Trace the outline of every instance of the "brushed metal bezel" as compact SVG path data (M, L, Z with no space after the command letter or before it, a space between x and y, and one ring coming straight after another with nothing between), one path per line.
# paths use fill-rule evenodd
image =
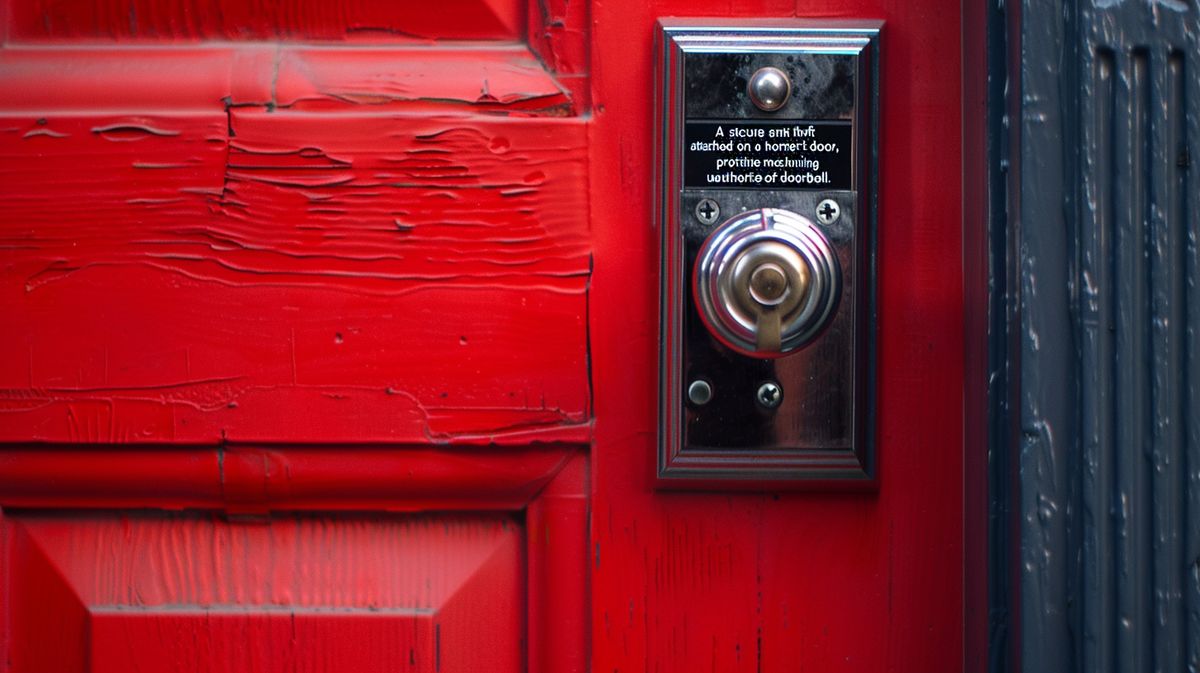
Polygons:
M655 101L658 132L656 137L655 222L661 230L659 421L656 482L660 487L740 489L834 487L873 487L876 483L875 420L875 250L878 140L879 42L881 20L748 20L663 18L656 34L656 72ZM680 221L683 190L684 55L689 53L756 54L764 52L847 54L856 58L856 84L853 117L854 176L851 190L835 193L844 208L854 211L857 228L850 271L857 279L852 336L857 362L852 406L853 442L843 447L795 447L784 450L743 450L690 448L683 445L685 400L682 361L683 313L690 279L685 277L684 248ZM784 207L774 202L763 207Z
M823 329L840 298L841 275L837 259L824 236L807 218L784 210L767 208L738 214L717 227L701 247L695 267L692 284L695 302L699 305L702 320L716 339L736 352L757 357L782 357L812 341ZM750 247L759 242L777 242L793 249L813 271L810 293L803 305L803 311L782 327L792 332L782 340L779 354L755 354L755 336L748 318L735 309L721 306L733 304L728 283L735 260Z

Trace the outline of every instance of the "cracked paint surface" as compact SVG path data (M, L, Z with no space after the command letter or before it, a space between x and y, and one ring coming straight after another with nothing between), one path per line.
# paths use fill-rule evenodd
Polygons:
M505 46L464 52L438 47L420 52L297 48L249 44L245 48L179 49L151 59L136 49L97 48L82 54L7 48L2 55L6 97L0 109L0 308L14 327L0 333L0 441L91 442L346 441L474 444L585 441L589 434L586 310L590 265L587 216L585 124L574 113L570 96L526 50ZM59 86L37 85L51 71Z

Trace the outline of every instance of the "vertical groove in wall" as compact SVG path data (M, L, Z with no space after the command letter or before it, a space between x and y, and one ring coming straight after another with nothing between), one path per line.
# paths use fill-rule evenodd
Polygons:
M1183 382L1191 360L1185 338L1195 338L1188 310L1189 250L1194 252L1195 234L1187 220L1185 176L1178 148L1185 144L1184 61L1180 52L1139 46L1119 51L1106 44L1094 49L1093 75L1084 123L1082 188L1086 195L1077 233L1081 254L1079 285L1082 299L1074 332L1078 335L1081 480L1080 618L1084 635L1077 658L1079 671L1183 671L1196 665L1186 640L1194 637L1185 613L1183 584L1189 557L1186 551L1189 459L1184 427L1195 415Z
M1116 125L1115 148L1119 159L1113 166L1112 182L1115 192L1117 273L1114 282L1117 300L1116 323L1115 431L1116 475L1117 600L1119 616L1116 635L1118 671L1151 671L1146 642L1149 632L1146 616L1148 529L1146 518L1149 503L1146 486L1147 418L1147 300L1145 228L1146 152L1145 53L1136 49L1119 60L1122 86L1117 90L1120 123Z
M1174 107L1177 144L1170 149L1175 159L1171 181L1176 191L1171 201L1175 209L1173 227L1184 241L1182 248L1185 259L1182 306L1184 330L1181 414L1183 427L1180 465L1182 494L1180 569L1182 576L1183 643L1179 643L1188 673L1200 673L1200 415L1197 411L1200 407L1200 332L1200 252L1197 239L1200 222L1200 146L1200 70L1196 61L1200 30L1194 30L1184 47L1171 50L1170 68L1179 100Z
M1085 673L1200 673L1200 367L1200 148L1200 76L1200 4L1196 0L1147 3L1025 0L1021 7L1021 192L1018 237L1023 292L1019 298L1022 324L1020 397L1022 430L1053 428L1054 439L1022 445L1018 491L1022 507L1022 602L1020 612L1021 670ZM1065 512L1066 535L1049 535L1050 524L1031 515L1048 493ZM1060 451L1069 453L1069 488L1030 467ZM1067 558L1066 595L1037 564ZM1068 268L1069 302L1046 290ZM1054 361L1057 345L1065 342L1072 367ZM1056 235L1062 221L1054 206L1064 204L1066 245ZM1065 628L1046 619L1060 609L1067 618ZM1047 67L1061 52L1078 54Z
M1114 111L1116 103L1114 78L1115 60L1111 49L1096 50L1092 72L1093 97L1083 114L1092 116L1084 131L1085 214L1078 232L1081 255L1079 348L1081 457L1082 563L1081 612L1083 635L1079 660L1085 670L1113 673L1114 623L1114 544L1109 523L1113 514L1112 485L1115 481L1113 440L1114 404L1112 395L1114 314L1113 271L1113 203L1115 195L1113 169Z
M1182 220L1180 182L1176 165L1176 150L1182 140L1181 56L1177 51L1162 54L1167 57L1152 62L1152 87L1162 104L1155 109L1152 145L1166 150L1154 154L1150 171L1152 240L1150 250L1153 294L1153 454L1153 614L1154 672L1185 671L1183 632L1182 585L1184 558L1181 539L1184 533L1183 481L1184 430L1187 408L1182 388L1186 367L1184 352L1186 248L1187 242Z

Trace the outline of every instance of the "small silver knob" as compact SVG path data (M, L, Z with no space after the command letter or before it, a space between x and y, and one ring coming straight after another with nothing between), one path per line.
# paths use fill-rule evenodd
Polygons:
M752 271L749 280L749 291L753 299L764 306L776 306L782 302L789 289L787 274L778 264L771 262L765 262ZM806 269L801 275L807 285L807 274Z
M785 105L790 95L791 88L790 81L786 74L778 68L768 66L758 69L750 78L747 89L751 101L760 109L767 112L772 112L780 109Z
M701 406L706 404L712 399L713 393L711 385L705 380L698 379L691 382L687 391L689 399L694 405Z

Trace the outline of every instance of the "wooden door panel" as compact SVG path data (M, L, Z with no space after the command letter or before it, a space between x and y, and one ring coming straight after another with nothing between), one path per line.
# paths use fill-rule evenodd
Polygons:
M525 632L525 576L522 527L518 519L505 515L325 517L279 516L259 521L228 521L200 515L113 514L55 514L26 512L6 514L2 530L9 547L10 666L12 671L146 671L317 670L340 671L518 671L523 667Z
M0 51L5 80L30 96L14 96L0 122L0 198L8 204L0 234L0 311L15 318L0 340L0 441L202 443L225 441L515 444L530 441L587 441L586 290L590 264L586 207L586 126L579 118L558 118L572 109L569 96L525 50L280 52L274 80L254 67L273 67L256 49L151 53L118 49L80 53ZM136 83L129 97L116 94L133 70L158 67L157 81ZM36 86L38 73L71 72L54 87Z
M0 346L12 351L0 359L0 529L0 671L128 670L561 671L586 667L586 569L590 390L587 314L591 262L585 76L579 69L580 18L564 24L553 7L535 17L511 1L453 1L432 7L403 3L268 3L257 24L240 19L247 4L0 2L9 22L0 61ZM531 47L517 41L529 23L547 22Z
M26 508L205 508L239 514L286 510L393 511L497 510L517 512L539 501L550 486L568 476L576 497L584 492L582 468L586 454L578 447L551 445L478 451L468 447L322 446L114 447L6 447L0 454L0 488L5 505Z
M932 0L894 7L871 0L522 2L515 15L497 0L432 3L271 3L259 20L235 17L263 3L174 3L198 19L172 23L170 3L10 0L0 72L0 501L6 521L0 647L16 653L35 631L66 645L21 653L0 668L74 671L86 665L133 668L122 637L163 648L141 668L177 666L192 637L211 644L195 661L214 669L337 668L319 657L401 670L444 670L612 671L951 671L960 669L962 608L960 91L957 5ZM653 228L652 32L656 18L670 15L883 18L879 168L878 491L864 494L671 492L654 488L658 233ZM381 540L416 520L455 521L476 531L508 521L496 572L480 570L438 609L461 615L503 610L521 658L476 621L468 643L414 615L370 609L380 601L360 593L333 618L329 601L274 600L255 569L289 553L311 587L333 592L404 575L453 551L437 534L412 539L428 556L405 558L348 534L359 527ZM209 597L182 596L181 608L130 611L130 595L104 597L79 580L85 563L112 570L193 529L212 538L254 528L278 532L245 558L186 580L251 584L237 609L195 608ZM348 551L319 554L295 538L304 521L342 534ZM249 633L276 645L269 654L232 649L222 640ZM376 574L346 577L341 553L372 557ZM105 552L76 555L62 540L93 537L108 534ZM358 644L399 623L376 658ZM415 519L387 512L448 512ZM145 509L207 513L147 515ZM229 21L205 13L225 7Z
M187 42L206 40L427 41L437 38L494 40L519 38L525 6L518 0L448 0L435 4L378 0L353 0L337 2L315 2L311 0L260 1L228 0L191 0L165 3L154 0L12 0L9 31L10 38L28 42L97 41Z

